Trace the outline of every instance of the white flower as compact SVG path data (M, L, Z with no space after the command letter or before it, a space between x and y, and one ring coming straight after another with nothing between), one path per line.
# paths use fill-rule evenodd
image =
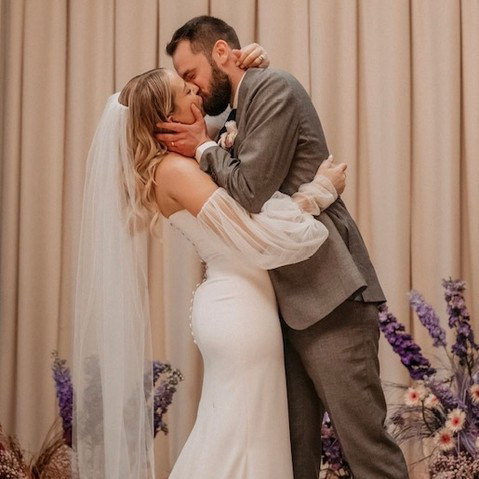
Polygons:
M219 146L226 150L230 150L233 146L234 142L238 132L236 122L233 120L225 122L226 132L222 133L218 141Z
M469 389L469 394L470 392L471 399L474 404L479 404L479 384L473 384Z
M438 407L440 403L439 402L438 398L433 394L431 393L425 398L424 405L429 408L434 408Z
M456 408L449 413L447 417L446 426L450 431L454 432L458 432L463 428L466 416L465 412L463 410Z
M428 391L424 385L424 382L422 381L416 381L414 384L414 389L419 393L420 399L420 400L424 400L428 395Z
M409 387L405 394L405 404L412 407L415 406L419 406L421 403L421 393L417 389L410 387Z
M455 440L451 431L447 428L443 428L436 434L434 438L436 443L442 451L447 451L453 449L455 446Z

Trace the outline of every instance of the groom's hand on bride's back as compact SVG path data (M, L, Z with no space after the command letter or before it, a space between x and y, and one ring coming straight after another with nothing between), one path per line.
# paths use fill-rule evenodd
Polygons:
M197 147L210 140L207 133L206 124L203 115L196 105L192 103L191 108L196 121L192 124L187 124L172 122L159 122L156 126L161 131L169 131L172 133L155 133L155 138L166 145L169 151L174 152L189 157L194 157Z

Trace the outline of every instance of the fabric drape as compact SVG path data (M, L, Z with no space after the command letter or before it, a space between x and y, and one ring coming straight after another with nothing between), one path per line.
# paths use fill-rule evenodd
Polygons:
M195 15L210 14L223 18L237 29L242 45L257 40L268 50L272 65L294 73L310 93L321 118L330 150L338 161L348 162L348 187L343 197L360 227L391 307L427 352L431 350L428 334L410 313L406 293L411 287L420 290L446 320L440 281L442 277L460 277L468 281L467 299L475 329L479 328L479 222L477 218L479 171L479 55L479 2L475 0L399 0L391 3L378 0L180 0L103 0L0 0L0 395L0 421L8 432L16 433L27 450L36 451L57 413L50 370L52 349L71 361L71 328L73 292L83 186L88 149L107 96L120 89L131 76L158 66L172 66L163 49L176 28ZM201 360L189 332L188 319L191 295L203 272L190 243L164 222L150 244L150 294L155 356L181 369L186 379L180 386L168 418L170 435L156 438L158 478L166 475L193 425L201 384ZM407 383L406 372L386 343L381 343L381 372L385 379Z

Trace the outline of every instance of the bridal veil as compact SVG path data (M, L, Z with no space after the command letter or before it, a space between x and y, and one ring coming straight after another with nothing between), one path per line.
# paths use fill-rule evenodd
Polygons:
M96 131L88 158L84 194L75 302L73 364L74 403L73 420L74 476L83 479L146 479L154 477L153 435L153 388L150 326L149 322L147 258L147 230L136 211L135 175L128 151L126 130L129 109L118 102L119 93L109 98Z

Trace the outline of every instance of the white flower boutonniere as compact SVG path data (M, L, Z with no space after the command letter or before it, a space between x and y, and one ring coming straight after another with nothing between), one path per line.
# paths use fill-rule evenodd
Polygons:
M234 142L238 132L236 122L233 120L225 122L226 132L222 133L218 141L219 146L228 151L232 149Z

